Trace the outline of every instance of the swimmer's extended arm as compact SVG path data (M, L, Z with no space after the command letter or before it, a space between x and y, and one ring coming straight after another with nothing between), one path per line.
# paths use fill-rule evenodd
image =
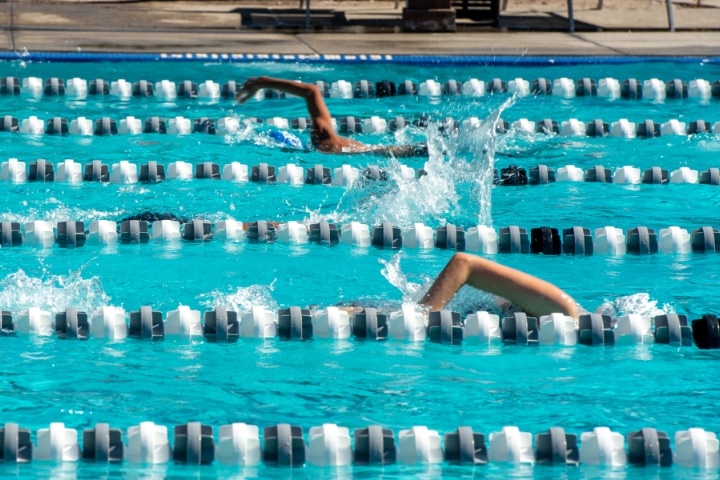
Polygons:
M432 310L441 310L453 297L462 286L469 285L481 290L507 299L524 310L527 314L535 316L547 315L551 313L562 313L577 318L579 314L576 302L566 293L554 285L531 275L477 256L463 253L456 253L438 276L420 303L427 306Z

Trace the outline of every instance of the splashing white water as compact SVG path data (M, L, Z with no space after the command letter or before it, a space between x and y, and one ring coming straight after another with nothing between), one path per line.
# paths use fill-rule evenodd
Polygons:
M382 259L377 260L383 265L381 273L389 283L398 289L402 293L403 299L403 303L417 303L421 300L422 296L427 289L430 278L425 278L423 283L416 283L409 281L407 277L401 270L400 263L402 256L402 252L393 256L389 262Z
M426 174L417 179L405 174L403 165L393 158L385 168L390 180L387 184L361 183L346 192L351 211L342 214L345 197L333 216L336 221L358 220L366 223L391 222L397 225L406 226L418 221L433 223L442 223L455 216L467 215L467 194L476 202L477 219L480 224L491 225L491 198L495 153L497 146L496 126L501 114L514 103L515 97L510 97L476 126L446 135L440 132L441 124L431 122L425 131L429 157L423 168Z
M649 293L635 293L637 294L619 297L614 300L605 301L601 306L596 309L596 313L605 314L613 316L622 316L632 314L638 314L652 317L668 313L675 312L672 306L668 304L663 304L662 307L658 307L658 301L650 299Z
M461 130L455 145L456 149L451 158L455 160L451 164L459 181L469 183L472 187L472 193L477 202L478 212L478 223L482 225L492 225L491 213L492 203L493 174L495 162L495 155L498 144L498 135L496 129L502 113L513 105L518 97L514 94L504 101L498 108L493 111L475 128ZM472 155L469 162L462 161L460 153L464 151L470 152Z
M14 312L24 311L31 307L36 307L53 312L62 312L68 307L75 307L80 311L91 312L103 306L109 305L111 297L107 295L103 288L100 278L96 276L86 279L82 278L80 270L71 272L67 275L52 275L42 278L29 277L22 269L7 276L0 281L0 306Z
M70 207L55 197L49 197L44 200L39 205L28 201L21 203L25 208L21 214L17 213L7 212L2 216L4 220L9 221L23 223L39 220L48 221L54 224L61 221L65 221L69 219L86 222L118 217L126 213L126 210L119 208L111 210L86 209L75 207Z
M224 139L227 144L237 144L251 142L260 145L271 146L271 144L268 137L258 135L256 128L256 124L252 121L248 121L243 117L235 114L231 114L230 117L239 121L239 128L237 132L225 136Z
M239 287L235 292L229 293L219 290L215 290L198 296L201 305L212 310L215 306L224 305L229 307L236 312L247 311L251 310L253 306L261 306L273 311L277 310L279 307L272 295L274 288L274 283L269 285L253 285L246 287Z

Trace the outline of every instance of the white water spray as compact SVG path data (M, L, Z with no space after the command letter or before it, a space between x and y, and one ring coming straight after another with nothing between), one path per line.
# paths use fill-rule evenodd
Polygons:
M216 290L198 296L201 305L210 310L219 305L224 305L237 312L247 311L251 310L254 306L262 306L272 311L278 310L279 306L272 296L274 288L274 281L271 285L253 285L246 287L239 287L235 292L229 293L224 291Z
M597 308L596 313L606 314L613 316L622 316L632 314L638 314L653 317L659 315L675 312L670 304L664 304L659 308L658 301L651 299L649 293L637 293L632 295L624 296L619 297L611 301L605 301L601 306Z
M40 278L28 276L22 269L0 280L0 304L3 308L16 312L24 311L31 307L36 307L53 312L62 312L68 307L75 307L80 311L91 312L103 306L109 305L111 299L104 290L99 277L95 276L88 279L82 278L82 270L72 271L67 275L51 275Z
M408 303L417 304L427 290L430 279L428 278L423 279L425 283L414 283L408 280L407 276L401 271L400 263L402 256L402 251L391 258L390 262L379 258L379 261L383 266L381 273L389 283L398 289L402 293L403 299L403 303Z
M455 217L468 215L468 210L476 210L478 223L488 225L492 223L491 212L494 162L497 145L496 125L502 113L514 103L516 97L510 97L474 127L447 135L440 131L440 124L430 123L426 129L429 158L423 167L426 174L417 179L404 175L402 164L393 158L385 168L390 181L386 184L367 183L349 190L333 216L336 221L347 221L354 220L372 224L386 221L401 226L407 226L417 221L432 223L445 223ZM349 207L353 211L343 211Z

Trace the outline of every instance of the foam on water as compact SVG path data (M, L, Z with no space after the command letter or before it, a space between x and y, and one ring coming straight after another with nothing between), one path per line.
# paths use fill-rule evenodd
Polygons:
M85 209L78 207L70 207L60 200L54 197L48 197L40 202L27 200L20 202L23 210L17 213L9 212L5 212L3 218L7 221L23 223L39 220L48 221L54 224L63 221L69 220L87 222L117 217L124 215L128 212L121 208L117 207L112 210L89 209Z
M702 150L714 152L720 151L720 139L716 136L712 138L702 138L699 140L697 142L698 147Z
M266 146L270 146L269 137L261 137L258 133L254 123L241 116L235 115L230 115L239 121L239 128L237 132L231 135L226 135L224 138L226 142L231 145L248 142Z
M272 311L276 311L279 307L272 295L274 288L274 282L269 285L251 285L247 287L239 287L233 292L229 293L225 291L216 290L199 295L200 304L210 310L219 305L225 305L237 312L252 310L252 306L262 306Z
M662 307L658 307L658 301L651 299L649 293L638 293L631 295L619 297L611 301L607 301L597 308L597 313L605 314L617 317L632 314L638 314L652 317L668 313L674 313L673 307L668 304L663 304Z
M0 280L0 307L15 312L24 311L31 307L36 307L53 312L62 312L68 307L75 307L80 311L91 312L105 305L110 305L111 297L104 291L103 286L99 277L82 278L82 268L71 272L67 275L45 275L41 277L32 277L27 275L25 271L20 270L8 275Z
M400 252L392 257L390 261L386 261L382 259L377 260L383 265L381 273L385 279L402 293L403 303L418 303L427 289L432 279L424 278L422 283L415 283L410 281L401 269L400 263L403 254Z

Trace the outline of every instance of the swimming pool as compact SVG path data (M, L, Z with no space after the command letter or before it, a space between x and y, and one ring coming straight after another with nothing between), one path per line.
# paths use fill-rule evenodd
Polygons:
M239 313L261 306L271 313L293 306L324 308L342 303L374 305L387 312L399 310L403 299L416 299L453 253L450 249L408 247L397 250L340 243L234 240L227 220L348 224L354 221L373 227L383 221L405 228L419 222L434 229L448 223L464 228L467 247L472 226L538 228L587 228L598 246L598 229L648 227L656 233L675 224L688 232L717 224L715 185L699 184L701 173L717 166L718 135L710 133L676 135L671 120L717 122L718 98L612 99L601 96L565 98L555 95L401 95L379 98L328 98L336 119L376 117L357 138L367 142L409 142L429 139L431 160L401 160L413 172L383 158L288 151L272 141L267 118L279 125L307 115L298 99L262 99L240 107L223 98L162 99L164 79L176 83L214 81L219 85L262 73L327 83L413 79L431 93L452 79L501 80L520 89L538 79L671 79L716 81L720 76L718 63L643 63L624 65L484 66L262 62L252 63L6 63L2 77L49 79L67 79L149 81L156 94L148 98L107 96L32 96L30 82L18 96L3 96L3 114L22 119L68 119L68 135L0 133L1 163L16 157L26 173L38 158L52 163L57 177L61 163L73 158L81 168L97 159L110 168L124 159L139 166L155 160L169 175L174 161L192 163L191 179L167 178L161 183L67 182L4 182L2 221L20 223L26 242L0 251L0 306L18 320L31 306L55 314L71 306L89 314L103 306L123 307L122 319L148 305L169 324L169 314L181 305L202 313L222 304ZM3 339L3 420L34 432L58 421L79 432L103 422L121 430L123 442L130 442L128 429L147 421L166 426L173 445L173 427L195 421L213 427L214 440L220 444L220 426L239 422L263 428L285 423L302 427L305 441L311 442L309 429L328 423L355 430L379 424L393 433L400 457L400 431L423 425L443 436L466 424L487 436L512 424L534 435L558 426L577 436L603 425L624 436L648 426L667 433L676 452L675 433L695 427L716 432L716 354L689 346L632 343L626 338L606 347L544 345L530 349L466 336L460 346L392 338L385 341L321 338L310 341L243 338L232 344L210 343L200 335L167 335L164 341L96 338L83 342L25 333ZM717 254L677 252L688 246L679 240L653 255L482 254L560 285L589 310L615 311L614 316L676 312L691 320L718 311ZM288 471L261 464L251 468L223 465L219 458L201 469L171 462L149 465L126 460L116 465L38 461L39 447L32 463L2 466L3 474L23 476L232 476L287 477ZM589 476L609 473L601 469L516 465L493 461L484 466L395 464L386 466L318 467L309 461L292 475L329 476ZM146 210L204 219L214 227L212 241L179 241L172 226L146 243L105 242L91 232L91 222L119 220ZM640 169L620 171L638 183L563 181L538 185L494 186L489 207L493 160L495 168L549 166L558 178L601 165L615 174L626 164ZM28 223L82 221L86 244L74 248L30 245ZM301 166L303 182L273 184L222 178L223 166L234 163L252 166ZM320 163L333 178L377 165L390 179L305 185L306 169ZM621 118L639 124L650 118L664 134L656 138L624 138ZM659 185L638 182L644 171L658 166L677 181ZM608 122L608 136L590 137L571 120ZM140 120L142 129L160 129L160 119L169 133L121 133L130 116ZM483 298L466 291L452 307L467 315ZM219 179L196 179L195 164L217 163ZM95 135L96 119L114 119L118 135ZM558 122L558 134L548 135L526 126L547 119ZM367 133L399 118L409 120L409 128ZM82 121L71 134L72 120L91 119L92 135L81 135ZM625 467L611 473L630 477L647 475L643 469ZM458 121L438 126L423 127L427 118ZM507 132L495 133L495 118L508 123ZM677 464L669 472L692 475ZM264 119L262 124L241 121L252 117ZM613 122L621 133L611 136ZM428 175L414 178L422 167Z

